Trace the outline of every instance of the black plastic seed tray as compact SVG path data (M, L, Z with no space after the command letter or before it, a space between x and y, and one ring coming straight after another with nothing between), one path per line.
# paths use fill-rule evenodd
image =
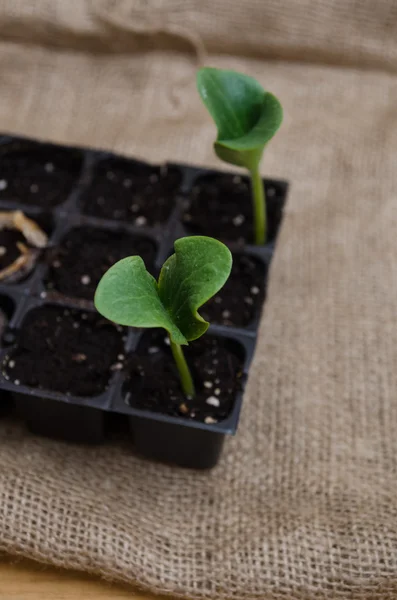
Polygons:
M174 164L158 166L89 149L71 148L8 136L0 136L0 210L21 210L43 225L49 236L49 246L32 272L21 281L12 284L0 283L0 306L5 316L0 352L0 387L1 393L0 414L10 405L33 433L80 443L100 443L106 439L115 422L120 423L132 438L137 452L150 458L195 468L208 468L217 464L226 434L234 434L237 428L244 388L255 346L261 307L265 298L268 269L274 250L275 240L282 217L288 186L284 181L265 180L269 201L269 221L276 224L272 242L260 248L234 241L229 245L237 261L242 257L243 268L260 269L262 286L252 286L261 304L252 308L248 321L237 326L227 318L213 319L209 334L231 348L241 362L240 384L229 413L221 419L197 420L181 414L167 414L131 406L131 388L126 388L129 358L133 356L144 332L100 322L91 300L101 262L101 244L107 246L113 260L134 253L130 249L143 247L150 258L149 270L156 276L164 260L173 252L173 242L180 237L193 233L185 217L190 209L193 190L200 186L200 178L224 176L221 172ZM91 369L87 369L87 390L92 377L92 393L84 395L73 391L85 377L81 354L76 353L76 375L72 374L69 390L50 389L53 380L57 386L57 345L49 364L53 371L44 375L45 384L31 372L36 360L40 361L40 351L32 358L26 331L31 327L39 327L43 311L57 322L68 318L76 329L76 342L69 330L64 346L79 350L79 344L88 344L88 353L97 351L90 345L87 324L106 330L117 349L108 369L98 373L96 382ZM153 201L151 186L159 190L160 206L144 213ZM19 379L14 373L17 360L26 361L26 371ZM57 264L66 262L72 272L69 282L67 270L58 277ZM84 262L94 260L91 271L84 272ZM94 388L101 376L104 382L100 390ZM131 207L124 204L131 193ZM112 195L115 189L114 203L107 201ZM233 297L233 288L226 294Z

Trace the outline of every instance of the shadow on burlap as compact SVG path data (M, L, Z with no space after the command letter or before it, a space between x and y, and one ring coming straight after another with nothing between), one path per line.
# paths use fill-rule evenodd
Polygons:
M286 110L285 123L265 154L263 173L292 181L287 211L272 269L269 294L238 435L228 442L220 465L210 473L186 471L137 459L129 445L112 444L88 449L32 437L20 424L4 420L0 426L0 550L31 557L48 563L84 570L160 592L212 600L328 599L393 599L397 597L397 281L396 272L397 236L397 11L392 0L330 0L215 2L209 0L91 1L86 0L19 2L4 0L0 9L0 130L57 141L106 148L156 161L172 160L220 166L212 154L213 127L195 91L195 69L199 61L246 71L281 98Z

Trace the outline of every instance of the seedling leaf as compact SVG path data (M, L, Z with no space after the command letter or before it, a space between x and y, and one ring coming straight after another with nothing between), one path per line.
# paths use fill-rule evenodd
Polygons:
M252 77L230 70L224 70L208 67L204 67L197 72L197 85L200 96L215 122L218 132L214 147L217 154L221 159L236 165L243 166L251 170L257 167L266 144L274 135L282 123L283 111L280 103L274 95L264 90L260 84Z
M196 339L205 333L209 325L198 313L199 308L221 289L229 276L232 263L231 253L225 245L212 238L200 236L193 236L180 239L175 242L175 253L164 263L160 275L158 287L161 300L172 320L188 341Z
M167 330L173 343L181 345L198 338L207 330L209 325L198 313L198 309L224 285L230 273L232 262L231 253L224 244L211 238L200 236L193 236L175 241L175 253L164 263L158 282L147 272L143 260L136 256L122 259L110 268L101 279L95 295L95 304L98 311L107 318L122 325L147 328L162 327Z

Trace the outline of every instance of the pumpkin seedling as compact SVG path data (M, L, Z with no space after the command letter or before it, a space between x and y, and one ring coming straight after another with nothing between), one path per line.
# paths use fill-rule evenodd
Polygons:
M221 160L248 169L251 179L255 235L255 244L260 245L265 243L267 234L265 194L264 186L259 171L259 166L265 146L274 135L282 123L283 111L279 100L269 92L265 91L259 83L252 77L231 70L227 70L205 67L197 72L197 87L202 100L216 124L218 132L214 146L215 152Z
M98 285L95 296L95 306L104 317L120 325L147 328L162 327L168 332L172 353L178 370L183 391L187 397L194 397L195 393L193 379L181 347L202 336L208 329L209 323L200 316L198 309L222 288L229 276L232 264L231 253L225 245L213 238L201 236L192 236L177 240L174 245L175 253L169 257L163 265L158 281L148 272L141 257L133 256L122 259L112 266L104 275Z

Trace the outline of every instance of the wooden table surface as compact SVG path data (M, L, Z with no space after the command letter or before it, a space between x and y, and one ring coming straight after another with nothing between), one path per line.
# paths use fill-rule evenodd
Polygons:
M162 600L166 599L133 591L130 587L108 583L85 574L53 568L30 561L17 559L3 556L0 560L0 600L110 600Z

